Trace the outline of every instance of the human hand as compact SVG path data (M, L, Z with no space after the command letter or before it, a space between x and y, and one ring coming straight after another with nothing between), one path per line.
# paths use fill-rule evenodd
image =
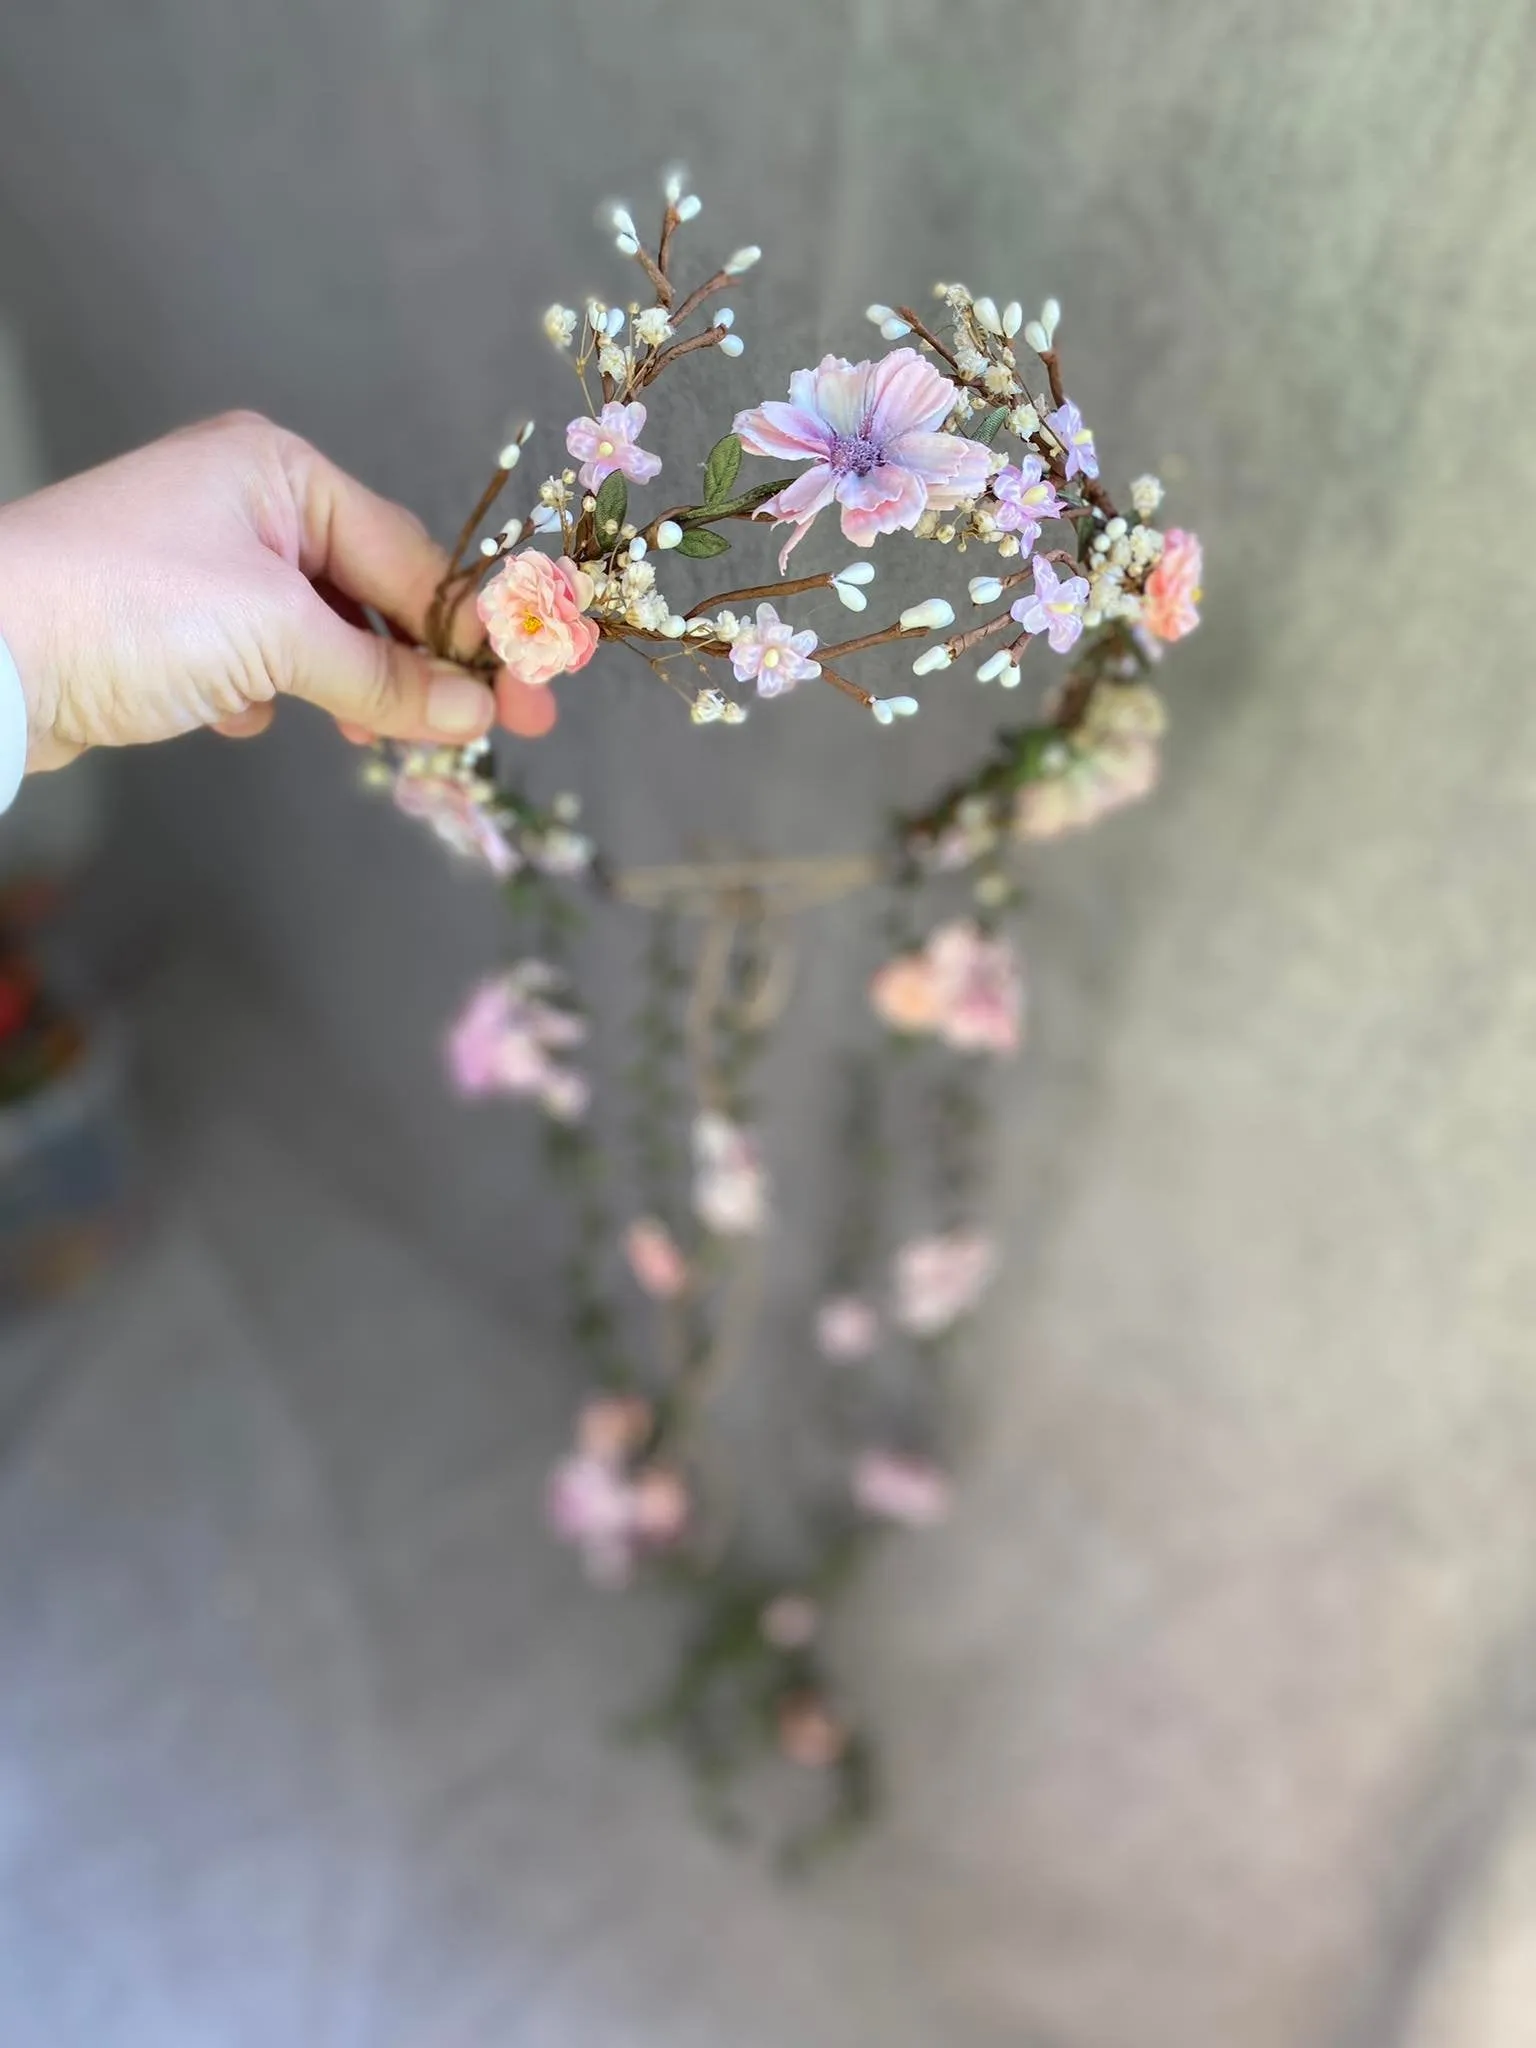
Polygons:
M195 426L0 510L0 633L12 649L27 701L30 769L58 767L89 747L157 741L202 726L242 739L266 730L280 695L301 697L333 715L346 736L462 743L485 733L499 709L508 728L532 735L542 724L503 676L494 695L489 681L342 618L314 586L323 581L355 606L367 604L415 640L447 560L411 513L367 489L302 440L254 414L235 413ZM471 606L464 606L453 652L468 657L483 637Z

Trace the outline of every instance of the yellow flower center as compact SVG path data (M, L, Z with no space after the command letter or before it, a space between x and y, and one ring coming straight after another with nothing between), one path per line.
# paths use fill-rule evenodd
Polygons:
M766 667L774 667L778 665L780 658L779 650L771 647L763 656L762 665Z
M524 616L523 629L526 635L532 636L543 630L544 622L539 616L530 613Z
M609 458L614 452L614 443L610 440L604 439L598 443L598 455L603 458Z

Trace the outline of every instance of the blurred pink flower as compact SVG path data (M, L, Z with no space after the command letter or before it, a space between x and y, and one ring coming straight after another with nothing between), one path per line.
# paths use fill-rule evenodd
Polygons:
M933 1527L945 1519L950 1506L950 1484L946 1475L931 1462L887 1450L873 1449L860 1453L853 1467L852 1488L855 1501L864 1512L914 1528Z
M624 1464L641 1450L650 1437L655 1419L651 1404L642 1397L630 1395L606 1395L587 1400L577 1418L577 1444L580 1455L617 1466Z
M978 495L985 486L991 458L984 445L941 430L958 396L955 387L913 348L900 348L879 361L853 362L828 354L816 368L799 370L790 378L789 403L770 401L738 415L733 428L749 452L778 459L809 460L812 466L764 508L795 528L780 554L781 567L822 509L834 502L840 504L843 534L857 546L869 546L879 535L913 527L926 509L952 508Z
M532 549L508 558L477 596L476 607L492 646L507 673L522 685L545 685L556 675L578 671L590 661L600 639L598 625L584 614L594 595L592 579L565 556L554 560Z
M819 1308L816 1319L816 1340L823 1357L836 1362L850 1362L864 1358L873 1350L879 1334L879 1319L876 1311L870 1304L854 1295L828 1299Z
M910 1334L925 1338L939 1335L977 1304L992 1274L996 1255L991 1239L978 1231L958 1231L909 1242L897 1252L893 1267L896 1321Z
M780 1651L792 1651L808 1647L819 1631L820 1613L814 1600L803 1594L787 1592L776 1596L765 1605L759 1617L759 1629L765 1641Z
M419 772L405 766L391 784L391 797L399 811L429 825L441 842L459 857L484 863L498 879L507 877L523 863L473 789L450 776Z
M1203 550L1197 535L1175 528L1165 534L1163 553L1146 583L1140 620L1145 630L1161 641L1176 641L1194 630L1200 622L1197 607L1202 594L1200 584L1203 571Z
M554 1535L578 1547L590 1577L598 1584L618 1588L630 1577L634 1555L631 1488L619 1469L607 1461L577 1454L559 1462L550 1475L546 1496L546 1515Z
M448 1033L446 1049L451 1081L458 1094L473 1097L499 1093L537 1098L548 1114L565 1121L581 1116L587 1107L588 1091L584 1076L560 1065L554 1056L582 1042L587 1031L584 1018L545 1000L559 978L545 963L528 959L497 979L479 984Z
M796 631L789 622L782 621L772 603L759 603L755 623L739 629L731 643L730 656L735 677L741 682L756 680L758 695L768 698L793 688L798 681L820 676L820 664L809 658L817 645L817 635L811 630Z
M1160 697L1146 685L1105 684L1096 689L1076 731L1062 740L1060 764L1020 787L1015 800L1013 832L1021 840L1044 840L1092 825L1106 815L1147 795L1157 782L1160 766L1159 742L1166 718Z
M584 490L595 492L610 474L622 473L628 480L642 484L653 479L663 466L660 458L636 445L646 423L647 408L638 401L627 404L606 403L597 419L585 416L570 421L567 428L567 450L580 463L579 480Z
M694 1208L705 1228L719 1236L753 1235L762 1229L766 1221L768 1193L766 1176L754 1136L717 1111L704 1111L695 1120L693 1128L694 1176Z
M936 1034L957 1051L1006 1055L1018 1050L1023 1009L1022 983L1013 949L1006 939L989 938L969 920L954 920L934 929L921 952L899 955L875 974L869 992L876 1012L893 1030Z
M1027 452L1018 465L1006 467L992 479L991 491L997 503L993 517L999 529L1017 534L1021 555L1027 555L1038 540L1043 520L1062 515L1064 507L1054 488L1045 478L1045 464L1038 454Z
M797 1765L817 1770L830 1768L840 1760L847 1748L848 1732L818 1696L807 1692L787 1696L779 1705L777 1720L779 1746L784 1758Z
M673 1300L685 1291L689 1283L689 1271L687 1261L664 1225L654 1218L643 1217L629 1226L624 1239L625 1254L636 1282L646 1294L657 1300Z
M647 1546L665 1546L675 1542L686 1528L690 1511L690 1500L682 1478L669 1468L648 1467L636 1474L631 1485L631 1525L636 1537Z

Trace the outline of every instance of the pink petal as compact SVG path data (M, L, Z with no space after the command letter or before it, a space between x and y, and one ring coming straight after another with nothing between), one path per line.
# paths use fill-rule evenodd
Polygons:
M899 349L875 364L870 384L871 416L870 437L887 443L897 436L940 428L953 406L957 388L913 349Z
M737 414L732 428L749 452L760 455L796 459L825 457L829 442L828 429L814 412L778 401L767 401L755 409Z
M878 536L914 526L928 503L923 480L907 470L881 466L864 478L844 477L837 494L842 504L842 531L854 545L867 546Z
M929 487L929 502L938 508L978 495L985 485L988 473L988 452L982 445L951 434L920 432L904 433L886 446L887 460L917 473Z
M837 434L854 435L862 432L868 415L871 366L867 364L854 365L845 359L827 355L815 372L797 372L791 380L790 391L792 403L815 413Z

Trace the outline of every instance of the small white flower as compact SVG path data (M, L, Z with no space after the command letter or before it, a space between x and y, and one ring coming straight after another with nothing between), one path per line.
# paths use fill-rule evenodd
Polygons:
M908 608L901 613L898 623L902 632L935 630L946 628L954 623L955 615L953 608L945 599L933 598Z
M690 715L693 723L700 725L715 722L723 717L727 701L720 692L713 689L706 688L700 690L691 707Z
M992 395L1001 397L1011 395L1016 388L1014 373L1004 364L993 364L984 372L983 381L986 388Z
M974 348L967 345L959 345L956 349L956 365L962 376L979 380L984 376L988 366L986 357Z
M1003 587L1001 580L993 576L978 576L970 580L969 593L973 604L982 605L993 603L1001 596Z
M689 194L676 203L675 210L680 222L687 223L697 218L701 210L701 201L696 194Z
M603 345L598 352L598 363L600 371L620 385L627 379L630 367L628 358L625 352L610 345Z
M1010 301L1004 308L1001 316L1003 333L1010 340L1017 335L1023 322L1023 311L1019 301Z
M1012 431L1021 438L1028 439L1035 433L1041 423L1034 405L1026 403L1013 409L1009 416L1009 425Z
M744 630L744 622L729 610L724 610L719 614L715 624L717 636L722 640L728 642L733 641L737 634Z
M726 274L733 277L743 275L760 260L763 251L756 245L747 245L735 251L727 261L723 267Z
M676 522L669 520L662 520L656 530L656 547L664 551L675 549L680 543L683 537L683 528Z
M574 309L556 303L548 308L543 319L544 330L549 339L562 348L569 346L573 339L577 322L577 315Z
M1105 536L1112 542L1116 541L1124 537L1128 530L1127 522L1122 516L1116 516L1108 521L1104 529Z
M744 352L744 342L741 337L732 333L727 333L719 344L721 353L732 358L740 357Z
M1164 497L1163 486L1159 478L1151 474L1145 474L1133 480L1130 489L1133 506L1139 517L1148 521L1158 509Z
M738 702L728 700L721 715L723 722L729 725L739 725L745 722L748 716L747 707Z
M912 672L917 675L924 675L945 669L950 666L953 660L953 653L947 645L942 643L924 651L912 662Z
M673 328L664 308L653 307L638 314L632 323L632 330L637 341L653 348L659 348L672 336Z
M996 652L978 666L976 673L978 681L984 684L999 679L1013 660L1007 649Z
M990 333L1001 336L1003 332L1002 324L995 301L988 297L984 296L974 300L971 310L974 318L981 327Z

